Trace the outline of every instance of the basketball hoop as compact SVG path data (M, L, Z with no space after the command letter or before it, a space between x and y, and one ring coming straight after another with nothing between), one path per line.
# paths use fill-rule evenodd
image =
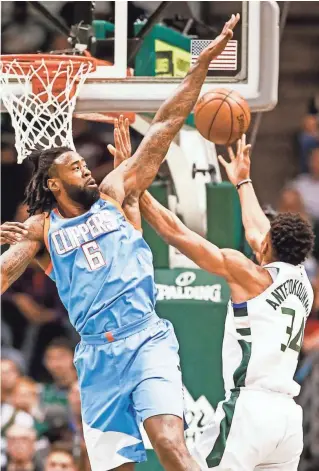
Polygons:
M90 73L94 71L101 61L89 56L54 55L48 54L27 54L23 55L0 55L0 73L1 97L4 105L10 114L15 133L15 145L18 155L18 163L22 162L35 148L40 149L62 146L67 146L75 150L72 135L72 119L78 95L81 87ZM14 93L11 85L13 81L19 89L18 93Z

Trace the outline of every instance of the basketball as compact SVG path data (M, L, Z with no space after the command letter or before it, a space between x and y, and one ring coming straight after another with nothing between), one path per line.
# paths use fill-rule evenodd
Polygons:
M251 116L249 105L244 98L239 95L236 91L224 89L215 89L204 94L197 103L194 111L195 121L195 125L197 129L204 138L216 144L223 145L229 145L241 137L247 130L250 124Z

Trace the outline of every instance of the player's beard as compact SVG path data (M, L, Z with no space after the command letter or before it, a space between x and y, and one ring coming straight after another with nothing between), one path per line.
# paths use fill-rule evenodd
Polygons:
M69 197L75 202L81 204L82 207L87 210L99 199L100 195L98 187L94 188L91 188L87 186L81 187L63 182L64 189L65 189Z

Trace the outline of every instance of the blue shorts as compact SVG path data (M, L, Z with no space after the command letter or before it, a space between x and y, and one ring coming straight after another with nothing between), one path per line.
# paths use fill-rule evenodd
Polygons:
M129 462L139 462L146 461L146 454L140 431L140 424L150 417L162 414L171 414L183 418L183 396L181 372L178 351L179 347L172 324L168 321L160 319L154 312L140 322L125 328L106 334L84 336L76 349L74 361L78 375L81 397L84 436L90 460L92 471L105 471Z

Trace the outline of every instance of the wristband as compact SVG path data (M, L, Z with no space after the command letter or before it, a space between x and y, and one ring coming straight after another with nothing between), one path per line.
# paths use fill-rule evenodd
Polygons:
M249 177L248 179L245 179L240 182L236 185L236 189L238 190L239 189L241 185L248 183L252 183L252 181Z

